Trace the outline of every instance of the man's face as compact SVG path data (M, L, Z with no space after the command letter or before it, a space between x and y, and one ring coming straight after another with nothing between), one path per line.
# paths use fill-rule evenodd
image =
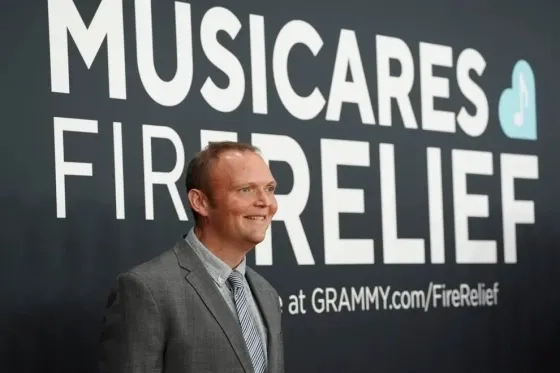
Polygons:
M212 167L210 173L210 183L212 203L208 210L208 222L221 237L232 242L251 247L263 241L265 234L278 207L274 194L276 183L266 162L257 154L250 152L229 151L222 154Z

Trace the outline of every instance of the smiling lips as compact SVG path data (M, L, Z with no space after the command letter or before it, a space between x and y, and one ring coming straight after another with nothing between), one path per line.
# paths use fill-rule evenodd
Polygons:
M266 216L264 215L253 215L249 216L246 216L244 217L250 220L260 221L264 221L266 218Z

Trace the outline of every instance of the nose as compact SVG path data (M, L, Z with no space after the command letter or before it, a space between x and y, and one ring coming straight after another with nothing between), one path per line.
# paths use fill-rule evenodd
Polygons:
M259 207L267 207L271 206L274 202L274 198L273 194L266 190L259 189L255 201L255 205Z

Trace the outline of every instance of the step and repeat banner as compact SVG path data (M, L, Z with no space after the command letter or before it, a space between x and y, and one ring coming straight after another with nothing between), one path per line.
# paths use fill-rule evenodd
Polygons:
M282 302L287 372L535 372L557 362L560 342L559 244L560 201L558 103L558 4L524 5L519 2L458 2L398 0L201 2L133 0L47 0L31 2L0 1L1 41L2 157L0 261L2 292L0 308L2 370L8 372L94 373L105 299L117 274L170 248L192 225L184 184L184 168L190 157L210 141L226 139L250 142L261 149L279 183L279 210L265 240L249 256L249 263L277 288Z

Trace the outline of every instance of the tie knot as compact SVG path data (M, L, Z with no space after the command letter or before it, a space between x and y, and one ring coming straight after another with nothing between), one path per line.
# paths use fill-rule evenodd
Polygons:
M230 283L233 287L235 289L243 287L243 275L239 272L235 270L229 275L228 279Z

